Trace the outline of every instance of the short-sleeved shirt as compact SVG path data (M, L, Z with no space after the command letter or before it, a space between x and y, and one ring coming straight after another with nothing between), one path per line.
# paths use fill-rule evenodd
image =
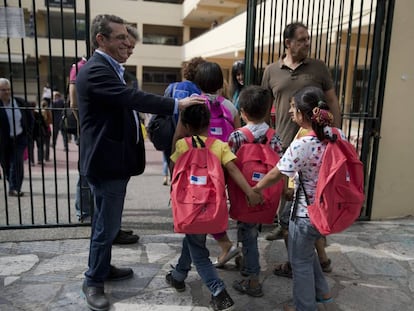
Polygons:
M222 165L224 166L231 161L235 160L236 158L235 154L231 151L227 143L223 142L217 138L211 146L210 150L218 157ZM182 154L189 150L188 145L184 138L180 139L176 142L176 147L175 152L171 155L170 159L175 163ZM199 136L205 143L207 137L203 136Z
M296 190L300 184L298 174L299 170L302 174L302 181L310 204L313 204L317 184L319 171L322 161L323 154L326 148L326 142L321 142L317 137L305 135L294 140L292 142L278 163L277 166L280 172L286 176L294 178L295 188ZM308 217L306 199L303 191L300 191L297 211L295 216L302 217ZM325 127L325 135L332 136L332 127ZM345 136L340 129L341 138L346 140Z
M247 128L253 135L254 139L258 141L259 143L264 141L266 138L266 133L270 126L264 122L263 123L253 124L248 124L243 127ZM230 134L228 142L230 148L233 153L236 153L241 146L243 144L247 142L247 138L242 131L236 130ZM281 141L276 132L272 138L270 142L270 147L282 158L282 153L283 155Z
M272 92L274 99L275 115L276 115L274 128L281 138L283 147L287 148L292 141L299 128L297 124L292 121L288 111L290 107L290 99L296 92L305 87L310 86L320 87L324 92L333 88L333 83L327 67L322 61L314 59L307 58L294 70L285 65L282 58L278 62L270 65L265 69L262 81L262 86L268 89Z
M81 60L76 63L78 64L73 64L70 71L69 78L69 83L74 84L76 83L76 78L77 74L84 64L86 64L87 60L84 58L81 59Z

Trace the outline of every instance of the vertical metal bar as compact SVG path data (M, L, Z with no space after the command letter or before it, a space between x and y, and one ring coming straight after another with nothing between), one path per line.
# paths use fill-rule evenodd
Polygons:
M281 8L280 13L281 11L280 18L280 25L279 42L279 49L278 53L280 59L284 53L284 46L283 33L284 25L283 21L283 17L284 1L282 0L281 3ZM283 50L283 54L282 52Z
M328 13L328 21L326 38L325 47L325 56L326 54L325 62L327 65L329 69L330 65L331 47L332 39L332 33L334 14L334 0L330 0L329 4Z
M301 9L302 12L300 21L303 22L305 7L305 0L302 0L302 11Z
M87 59L89 59L92 51L91 52L90 35L90 19L91 21L90 12L90 0L85 0L85 22L86 42L86 47ZM247 36L247 31L246 34Z
M372 49L373 55L371 64L372 74L369 81L368 90L374 89L374 84L376 84L380 62L380 56L382 57L378 87L376 116L377 120L374 124L374 129L376 133L379 133L381 124L386 80L386 76L388 64L389 51L390 47L389 43L391 39L395 0L378 0L376 15L374 35L374 41L372 46L376 47L378 44L382 44L382 49ZM367 207L366 213L369 218L371 217L374 188L376 173L378 155L379 141L379 135L374 135L373 149L372 153L371 168L369 176L369 186L366 203ZM381 32L384 21L385 22L384 39L381 38ZM381 56L381 50L383 51Z
M351 4L350 7L348 25L347 36L346 49L345 54L344 73L344 81L342 91L343 96L345 96L346 92L346 83L348 74L348 70L349 58L351 42L352 34L352 18L353 14L354 0L351 0Z
M336 92L338 96L339 100L342 105L341 114L343 114L344 100L343 95L340 91L340 84L343 73L340 72L340 57L341 53L342 37L342 28L344 9L343 10L344 4L344 0L340 2L338 18L337 35L336 45L335 58L334 66L335 70L334 81L337 81L336 88ZM346 69L342 68L342 72ZM342 82L345 83L345 81Z
M269 64L270 64L270 60L271 58L273 59L271 51L272 51L272 44L274 48L274 39L272 43L272 41L272 40L274 37L274 33L275 29L273 25L274 25L274 4L275 0L271 0L270 9L270 19L269 27L270 25L269 31L268 50L268 55L266 65ZM256 83L257 82L260 80L256 79ZM256 69L258 69L257 72L259 72L259 68Z
M248 85L253 82L253 74L254 52L255 33L256 17L256 12L257 0L248 0L247 3L247 13L246 38L245 43L246 41L245 52L246 50L245 57L245 84Z

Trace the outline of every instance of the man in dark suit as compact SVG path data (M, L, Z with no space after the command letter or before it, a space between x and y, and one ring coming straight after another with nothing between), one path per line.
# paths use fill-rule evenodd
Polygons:
M33 125L33 114L31 110L22 108L27 108L28 106L24 100L20 98L11 96L11 90L10 81L4 78L0 78L0 160L5 177L9 184L9 195L17 197L25 195L21 190L24 176L24 159L23 157L24 151L28 144L28 133L31 133Z
M113 15L97 15L92 22L91 36L94 47L98 47L93 55L78 73L76 83L79 111L81 140L80 145L80 173L86 176L96 202L93 216L89 257L89 267L85 274L86 278L82 287L89 308L96 310L109 310L109 301L104 292L104 280L114 281L132 277L133 271L128 268L120 269L111 265L111 255L112 243L119 231L127 185L131 176L138 175L144 171L145 159L144 140L136 111L149 113L170 115L190 105L205 103L201 97L194 97L176 100L143 92L136 89L127 87L123 78L123 69L122 65L128 57L128 48L130 44L125 23L121 18Z

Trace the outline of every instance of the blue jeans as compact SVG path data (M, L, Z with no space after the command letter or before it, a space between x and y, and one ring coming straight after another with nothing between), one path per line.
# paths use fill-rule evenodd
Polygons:
M329 293L329 287L322 271L319 260L314 248L316 240L322 237L321 235L310 222L310 218L301 218L297 217L289 222L289 228L288 249L289 259L292 267L293 279L293 299L297 311L317 311L316 298L322 298L323 295Z
M9 185L9 192L14 190L20 192L22 186L24 175L24 156L23 158L24 151L27 146L27 138L22 134L13 139L11 143L10 161L10 165L8 175L7 174Z
M104 179L92 178L88 176L87 179L95 199L95 208L92 223L88 268L85 273L87 286L103 287L106 279L110 271L111 256L112 244L120 228L126 190L129 179Z
M243 271L249 275L249 278L253 278L257 279L260 273L260 269L258 245L258 228L257 224L238 222L238 241L242 243L243 263Z
M76 197L75 202L76 214L79 219L80 220L91 215L91 211L93 208L93 199L89 185L86 176L83 176L79 175L79 177L76 188Z
M216 270L209 258L209 251L206 247L206 234L186 234L183 240L181 255L175 268L172 272L173 278L178 281L184 281L191 269L191 262L195 265L198 273L204 283L209 289L213 296L217 296L225 287L224 282L220 279Z

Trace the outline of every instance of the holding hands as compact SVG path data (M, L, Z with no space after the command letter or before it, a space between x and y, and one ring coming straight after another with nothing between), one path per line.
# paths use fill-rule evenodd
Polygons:
M248 202L250 206L256 206L254 205L262 204L264 200L263 197L262 193L259 191L255 191L254 188L251 188L251 191L248 192L247 197Z

